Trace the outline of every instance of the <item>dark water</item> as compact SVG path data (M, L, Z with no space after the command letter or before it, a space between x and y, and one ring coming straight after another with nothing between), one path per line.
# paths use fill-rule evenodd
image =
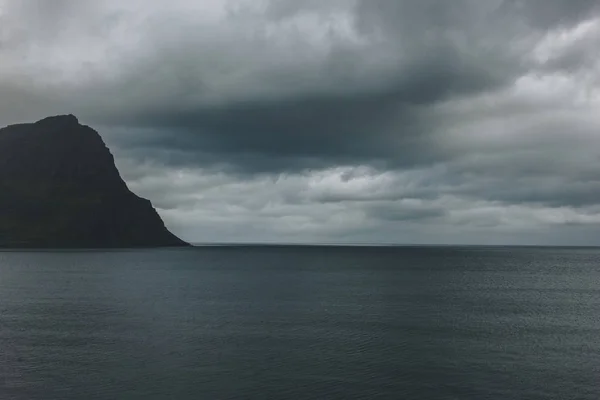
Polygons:
M0 253L0 399L580 399L600 399L600 249L488 248L392 248L226 247L154 251Z

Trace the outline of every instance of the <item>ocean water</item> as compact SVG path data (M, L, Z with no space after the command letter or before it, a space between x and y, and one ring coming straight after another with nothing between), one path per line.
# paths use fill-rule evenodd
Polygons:
M600 399L600 250L580 248L440 247L263 247L259 246L100 252L0 252L0 399L473 399Z

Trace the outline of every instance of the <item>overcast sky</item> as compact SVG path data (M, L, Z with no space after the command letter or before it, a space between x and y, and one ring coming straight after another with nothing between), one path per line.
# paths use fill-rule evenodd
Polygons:
M191 242L432 243L507 244L600 244L600 0L89 0L0 0L0 125L37 120L48 115L72 113L99 131L113 152L123 176L133 191L151 200L171 230Z

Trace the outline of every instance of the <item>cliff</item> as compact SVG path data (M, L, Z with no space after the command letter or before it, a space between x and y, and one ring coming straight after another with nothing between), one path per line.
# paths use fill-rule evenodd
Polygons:
M0 129L0 247L21 248L109 248L184 246L189 245L168 231L160 217L149 201L139 197L130 191L118 172L112 155L97 132L88 126L81 125L73 115L49 117L34 123L13 125Z

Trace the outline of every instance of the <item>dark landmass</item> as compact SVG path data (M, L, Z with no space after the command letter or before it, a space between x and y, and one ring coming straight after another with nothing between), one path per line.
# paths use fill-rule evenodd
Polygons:
M0 247L9 248L112 248L189 246L189 245L169 232L149 200L141 198L130 191L118 172L112 155L97 132L88 126L81 125L73 114L46 118L34 123L13 125L0 129Z

